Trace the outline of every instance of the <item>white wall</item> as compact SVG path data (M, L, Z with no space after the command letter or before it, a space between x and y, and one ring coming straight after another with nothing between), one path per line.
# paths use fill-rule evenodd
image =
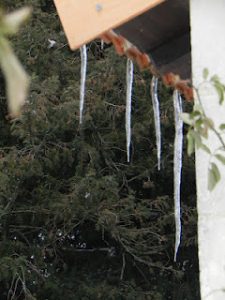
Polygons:
M209 155L198 149L196 155L197 198L198 204L198 232L200 271L201 294L202 300L225 300L225 170L224 166L218 164L222 174L222 177L220 182L213 192L210 193L207 189L207 178L209 162ZM225 0L190 0L191 8L192 56L192 61L193 83L196 88L203 81L202 72L204 68L208 68L210 75L216 74L220 77L222 82L225 83ZM209 85L203 85L200 89L201 98L207 115L213 119L217 125L225 122L225 102L222 107L218 105L218 97L214 89ZM208 145L215 150L220 145L214 134L211 134L208 141Z

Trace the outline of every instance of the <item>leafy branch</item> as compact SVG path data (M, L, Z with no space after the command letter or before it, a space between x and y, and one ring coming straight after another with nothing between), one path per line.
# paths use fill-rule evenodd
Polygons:
M220 153L225 151L225 142L222 136L224 132L225 128L225 124L220 124L219 129L217 129L212 119L208 117L204 109L200 95L199 89L195 89L196 95L196 102L191 113L182 113L182 119L189 127L187 135L188 145L187 150L189 157L195 150L195 146L197 149L201 149L210 155L208 171L208 188L211 192L220 180L221 176L220 171L216 163L218 161L225 165L225 155ZM219 104L222 105L224 101L225 85L221 83L220 78L216 75L209 78L209 73L207 69L203 69L203 83L210 83L215 89L218 95L219 100ZM213 152L205 142L208 139L209 131L213 132L221 145L215 150Z

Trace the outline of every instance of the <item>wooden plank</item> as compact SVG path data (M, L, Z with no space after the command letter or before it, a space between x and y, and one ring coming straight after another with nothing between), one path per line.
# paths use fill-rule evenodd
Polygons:
M58 13L70 45L71 49L75 49L86 43L87 43L96 38L104 32L119 26L152 8L165 1L165 0L89 0L54 0Z

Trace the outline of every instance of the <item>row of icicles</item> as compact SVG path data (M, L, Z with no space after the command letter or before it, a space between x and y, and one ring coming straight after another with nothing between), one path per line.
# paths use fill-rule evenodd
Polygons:
M173 96L174 115L175 125L174 157L174 203L175 227L176 231L175 238L175 242L174 261L176 261L177 254L179 247L181 239L181 223L180 200L181 173L182 165L183 136L183 122L181 118L182 108L182 99L179 92L175 89ZM126 140L127 158L127 162L130 162L131 129L131 116L132 98L133 78L133 74L134 68L132 60L128 58L127 60L126 77ZM153 75L151 85L151 95L153 108L156 137L157 152L158 170L160 170L161 162L161 137L160 114L160 109L158 95L158 78ZM80 48L81 58L81 73L80 96L80 124L82 124L83 116L85 93L86 78L87 68L87 48L85 44ZM102 43L100 47L103 47Z

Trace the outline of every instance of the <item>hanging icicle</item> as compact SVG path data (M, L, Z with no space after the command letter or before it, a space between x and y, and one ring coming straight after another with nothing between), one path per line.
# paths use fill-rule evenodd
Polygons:
M158 166L158 170L160 170L161 160L161 135L160 116L160 112L158 94L158 78L155 76L152 77L151 86L151 95L153 107L154 116L155 130L156 136L157 154Z
M175 241L175 246L174 261L176 261L177 254L179 247L181 239L181 218L180 197L181 175L182 165L182 161L183 139L183 122L181 118L182 108L182 99L178 91L176 90L175 89L173 96L174 113L175 123L175 131L174 154L174 198L175 220L175 226L176 230Z
M84 102L85 94L86 82L87 64L87 50L86 45L84 45L80 48L81 60L81 75L80 92L80 124L82 124L83 116Z
M132 95L133 77L133 64L132 60L128 58L127 60L126 79L127 88L126 93L126 135L127 153L127 162L130 162L130 153L131 135L131 113Z
M101 49L103 52L104 48L104 44L105 44L103 39L101 39Z

